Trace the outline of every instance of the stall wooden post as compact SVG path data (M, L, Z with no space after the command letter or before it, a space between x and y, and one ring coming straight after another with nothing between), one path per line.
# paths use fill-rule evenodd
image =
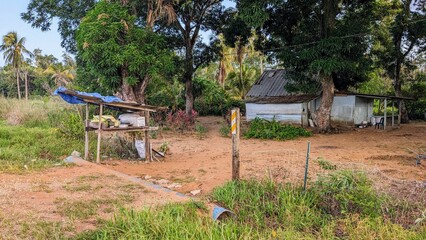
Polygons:
M387 98L384 98L384 122L383 129L386 130L387 122Z
M392 100L392 127L394 127L394 100Z
M398 103L398 125L400 128L401 124L401 101L399 98Z
M144 133L145 141L145 159L146 161L150 161L152 160L151 153L151 147L150 140L149 131L145 131ZM145 126L148 127L149 127L150 118L150 114L149 111L145 111Z
M240 129L240 108L236 108L232 110L231 115L231 121L232 143L232 180L239 180L240 178L240 158L239 151Z
M85 146L84 159L87 160L88 160L89 154L89 134L88 130L89 126L89 105L90 104L86 103L85 112Z
M104 104L100 104L99 117L98 135L97 145L97 148L96 163L100 164L100 152L101 140L102 124L103 105Z

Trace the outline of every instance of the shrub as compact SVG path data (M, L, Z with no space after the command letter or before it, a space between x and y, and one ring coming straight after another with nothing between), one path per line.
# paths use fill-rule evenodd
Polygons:
M244 134L245 137L249 138L272 139L281 140L285 140L294 139L301 136L305 137L313 135L310 131L308 131L303 128L290 125L283 125L278 122L274 120L270 121L258 118L251 121L248 129Z
M313 194L309 192L305 192L300 188L293 187L288 185L277 184L271 181L266 181L246 180L248 181L228 182L224 186L214 189L212 194L213 200L226 207L235 211L238 216L238 220L242 223L247 223L257 229L271 228L276 229L279 227L295 229L299 231L303 231L309 228L319 228L326 220L322 215L320 209L316 207L317 197Z
M222 124L220 128L219 129L220 135L223 137L229 137L231 131L230 126L226 124Z
M169 112L167 115L166 119L166 123L170 128L183 131L186 130L192 130L195 123L195 120L198 114L196 111L193 111L191 115L185 114L187 113L183 110L179 110L176 112Z
M50 126L57 128L62 135L66 137L80 139L84 139L85 130L84 129L84 122L80 114L77 112L63 110L61 111L52 112L48 113L48 117Z
M200 139L204 138L206 134L208 131L208 129L204 126L200 124L196 124L195 126L195 130L199 139Z
M326 212L335 216L351 213L358 213L364 216L376 217L381 214L381 205L383 200L375 191L371 182L364 173L347 170L340 170L342 171L333 172L325 176L321 176L315 184L314 189L322 199L321 204L321 208Z

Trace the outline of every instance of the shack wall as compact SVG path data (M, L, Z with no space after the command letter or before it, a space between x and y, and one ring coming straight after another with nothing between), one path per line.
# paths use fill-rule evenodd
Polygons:
M246 103L246 117L247 121L251 121L257 117L268 120L272 120L275 119L276 121L295 124L302 124L302 116L306 116L303 111L307 112L303 107L303 103L285 104L264 104L250 103Z

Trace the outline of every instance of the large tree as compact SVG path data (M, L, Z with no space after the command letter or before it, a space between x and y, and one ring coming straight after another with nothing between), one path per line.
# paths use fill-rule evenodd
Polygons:
M321 131L326 132L331 129L331 123L330 116L335 90L345 90L350 86L367 79L366 72L369 68L369 60L366 56L369 44L368 34L374 19L374 0L356 0L352 1L332 0L316 0L302 1L290 0L284 1L242 0L237 2L241 17L250 25L256 27L268 40L266 47L287 69L293 70L291 76L295 83L293 88L301 91L316 90L315 86L319 84L322 98L319 109L311 114Z
M395 95L402 98L402 87L404 80L402 73L402 68L411 69L415 68L415 58L426 51L426 0L394 0L392 1L382 1L381 4L383 11L383 20L380 25L375 31L375 37L377 44L373 48L373 52L378 58L377 62L379 66L386 70L388 76L393 79L393 84ZM401 101L401 122L408 122L408 114L406 110L404 101Z
M16 77L17 86L18 98L21 99L20 83L20 69L24 61L24 55L32 56L32 53L25 48L25 41L26 41L25 37L20 38L16 32L10 32L3 37L3 42L1 46L0 45L0 49L3 53L6 64L11 64L14 70ZM26 98L28 98L28 94L26 94ZM26 84L26 89L28 89L27 86Z
M198 67L206 63L212 59L211 48L200 40L200 31L217 30L220 26L220 24L224 17L224 8L221 4L222 0L196 0L192 1L186 0L176 1L173 6L178 20L174 22L174 28L167 29L163 32L171 37L171 39L175 39L174 43L176 48L183 51L183 72L182 80L185 85L185 109L187 114L192 114L194 106L193 83L194 74Z
M77 57L84 68L84 70L97 80L102 88L112 91L118 91L123 99L143 103L145 102L145 90L151 78L158 77L170 71L173 66L173 56L166 46L164 39L154 32L145 29L137 25L137 20L135 16L129 14L129 8L117 3L110 3L106 1L99 1L93 10L89 11L84 19L83 19L77 32L77 41L78 53Z

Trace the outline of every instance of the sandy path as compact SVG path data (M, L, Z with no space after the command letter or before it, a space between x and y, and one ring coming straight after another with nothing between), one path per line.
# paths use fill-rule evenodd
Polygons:
M311 141L311 152L310 179L315 178L318 173L325 172L319 166L316 159L323 158L341 168L360 168L374 172L378 171L387 178L399 180L420 181L426 181L426 161L421 165L415 166L415 155L407 149L418 151L422 149L426 151L426 123L421 123L405 125L398 129L384 131L372 128L349 130L341 134L327 135L316 135L312 137L289 141L255 140L242 140L240 147L242 178L272 176L279 180L297 182L302 181L307 145L307 141ZM184 193L196 189L201 189L205 193L229 180L231 175L231 139L219 136L219 128L224 120L219 117L203 117L199 119L201 124L207 127L209 131L201 141L196 135L177 135L176 133L166 132L160 135L154 142L154 146L158 146L164 141L169 142L171 153L163 162L145 163L138 163L127 161L106 161L108 167L128 174L142 176L149 175L158 179L165 178L183 184L182 188L176 190Z

